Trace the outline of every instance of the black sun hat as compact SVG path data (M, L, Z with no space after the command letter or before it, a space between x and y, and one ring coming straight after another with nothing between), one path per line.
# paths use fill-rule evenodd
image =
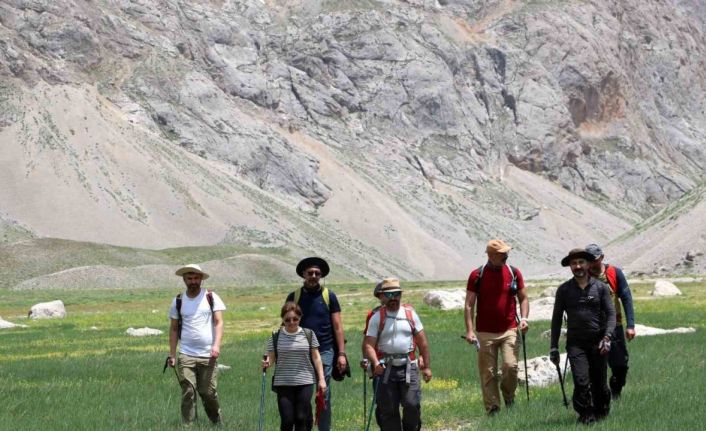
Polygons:
M325 260L321 258L317 257L308 257L301 260L296 267L296 271L299 276L303 278L303 274L308 268L313 267L318 267L321 271L321 278L326 277L330 272L329 266Z
M595 256L587 251L583 248L575 248L570 251L566 257L561 260L561 265L564 267L568 266L570 261L573 259L581 258L587 260L585 261L591 262L595 260Z

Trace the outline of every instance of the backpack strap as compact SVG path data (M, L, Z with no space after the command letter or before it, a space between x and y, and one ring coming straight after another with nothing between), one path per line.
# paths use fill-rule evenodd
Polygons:
M416 343L413 336L417 334L416 325L414 321L413 314L414 308L409 304L403 304L402 306L405 312L405 318L410 326L412 333L412 350L410 353L410 359L415 360ZM375 346L376 353L378 354L378 358L382 357L382 353L378 349L378 345L380 337L385 325L387 318L387 313L386 308L381 306L379 309L380 318Z
M618 284L617 281L617 272L614 266L613 266L606 264L605 267L605 274L608 281L608 285L615 294L617 291Z
M278 329L272 332L273 348L274 355L275 359L275 363L277 362L278 352L278 342L280 331L280 329Z
M182 300L181 293L178 293L175 300L176 302L176 309L178 317L178 339L182 338L181 337L182 327L182 319L181 312Z
M214 309L214 304L213 291L209 289L207 292L206 297L210 307L211 313L213 313Z
M327 308L330 312L330 293L328 288L327 287L323 287L322 293L322 297ZM299 305L303 292L303 286L299 289L294 291L294 302Z
M181 337L182 327L182 316L181 312L182 302L182 293L178 293L175 300L176 302L176 309L178 317L178 339L182 338ZM212 315L214 311L214 302L213 291L209 289L206 294L206 298L210 308Z

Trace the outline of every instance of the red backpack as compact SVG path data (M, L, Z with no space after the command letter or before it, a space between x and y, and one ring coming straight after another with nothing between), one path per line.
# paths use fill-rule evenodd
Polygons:
M414 308L409 304L403 304L406 319L410 326L413 334L412 349L409 355L411 360L415 360L416 347L416 343L414 340L414 336L417 333L413 315ZM386 308L381 306L378 310L380 315L380 319L378 327L375 349L378 359L380 359L384 356L382 352L378 350L378 343L387 319L387 313ZM369 320L375 312L374 310L369 313L368 321ZM366 333L367 331L368 322L366 322Z

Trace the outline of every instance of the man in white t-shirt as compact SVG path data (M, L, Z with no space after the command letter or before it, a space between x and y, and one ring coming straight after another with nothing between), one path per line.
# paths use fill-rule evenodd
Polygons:
M382 431L418 431L421 427L420 407L421 397L418 360L415 356L415 350L418 346L424 365L422 369L423 378L427 383L432 377L428 344L423 325L414 309L408 304L401 305L402 290L398 278L386 278L381 282L380 297L383 305L370 319L364 342L365 355L372 365L374 370L377 406L376 411L376 420ZM400 403L402 407L402 415L400 416Z
M201 398L207 415L212 424L222 425L217 390L217 359L220 355L220 349L223 332L223 322L222 313L226 308L220 297L213 292L201 288L202 282L210 276L197 265L191 264L176 270L176 275L182 277L187 290L173 299L169 312L170 324L170 351L167 363L172 367L176 367L176 373L182 389L182 399L181 408L182 420L185 425L192 424L196 418L196 392ZM177 344L179 344L179 353L177 357Z

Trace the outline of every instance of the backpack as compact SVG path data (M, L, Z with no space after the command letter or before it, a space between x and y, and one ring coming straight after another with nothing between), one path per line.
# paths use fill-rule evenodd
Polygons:
M517 279L516 268L510 265L505 264L509 269L512 276L511 284L510 285L510 289L512 296L517 295L518 288L517 287ZM474 285L477 291L476 293L477 297L480 293L480 282L481 282L486 264L483 264L478 268L479 274L475 281Z
M311 329L301 327L303 330L309 345L309 358L313 368L316 370L311 353L312 346L313 332ZM273 345L273 349L276 365L278 354L278 341L280 333L281 328L280 328L272 332ZM276 371L277 370L275 367L275 371L272 376L272 390L274 390L274 383Z
M181 314L182 298L180 292L176 297L176 309L178 316L178 339L181 339L182 325L182 318ZM206 297L210 307L211 313L213 314L214 303L213 294L212 290L208 289L206 295Z
M275 361L277 361L278 351L278 341L281 328L272 332L273 346ZM313 366L313 359L311 356L312 343L313 335L313 331L310 329L302 327L306 337L309 345L310 355L310 359Z
M416 344L414 337L417 333L413 315L414 308L409 304L403 304L402 306L405 312L405 317L412 331L412 350L408 353L411 360L415 360ZM378 349L378 343L387 319L387 312L386 307L379 307L380 320L378 326L377 336L375 346L375 350L379 360L384 355Z
M329 308L330 298L330 294L328 289L327 287L323 287L322 293L322 297L327 308L328 310ZM293 300L298 306L302 295L303 286L301 288L295 291L294 292L294 300Z

